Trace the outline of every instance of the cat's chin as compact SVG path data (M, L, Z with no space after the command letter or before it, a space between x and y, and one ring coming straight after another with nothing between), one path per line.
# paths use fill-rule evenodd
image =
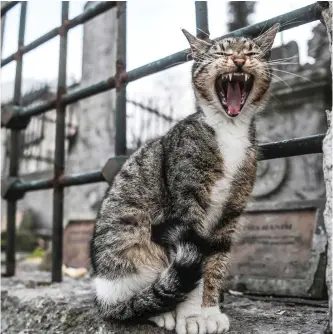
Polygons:
M222 107L228 117L234 118L240 115L253 87L254 79L253 75L243 72L234 72L230 73L226 73L218 76L215 82L215 88L217 96Z

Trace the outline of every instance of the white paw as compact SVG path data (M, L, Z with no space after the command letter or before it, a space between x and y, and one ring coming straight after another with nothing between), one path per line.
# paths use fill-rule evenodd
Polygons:
M154 322L157 326L165 328L168 330L174 330L176 324L175 320L175 316L173 312L166 312L154 317L149 318L150 321Z
M218 313L220 314L211 315L206 318L206 333L209 334L217 334L226 333L229 329L229 321L228 317L224 314L222 313Z
M176 323L176 333L179 334L205 334L206 332L205 320L201 315L197 315L197 316L188 317L186 318L182 317L178 317Z
M229 329L229 320L227 316L221 312L218 306L214 306L212 307L203 307L202 310L203 317L205 318L206 326L206 333L209 334L217 334L226 333Z

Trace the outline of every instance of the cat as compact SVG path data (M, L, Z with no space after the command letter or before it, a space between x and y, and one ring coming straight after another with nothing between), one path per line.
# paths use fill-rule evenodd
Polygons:
M255 115L266 105L272 75L268 62L272 46L279 28L277 24L255 39L243 37L223 39L216 41L198 39L182 29L190 45L193 60L192 75L192 85L196 100L196 112L182 120L160 138L149 141L137 150L125 163L104 196L97 218L91 246L91 254L95 302L100 315L105 319L122 321L148 319L159 326L171 330L175 329L178 334L221 333L229 330L229 319L219 308L219 297L226 281L228 260L235 234L238 230L238 220L246 205L252 190L256 175L257 145L255 133Z

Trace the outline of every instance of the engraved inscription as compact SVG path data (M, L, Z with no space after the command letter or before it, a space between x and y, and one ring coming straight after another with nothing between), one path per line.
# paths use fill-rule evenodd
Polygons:
M281 279L290 278L303 278L306 273L306 268L309 260L315 223L316 209L294 211L274 212L248 213L241 218L245 227L241 237L234 246L232 251L231 276L236 275L242 275L250 277L271 278Z
M92 237L94 225L94 221L71 221L66 227L64 233L64 264L69 267L88 267L90 263L89 255L90 253L90 242Z

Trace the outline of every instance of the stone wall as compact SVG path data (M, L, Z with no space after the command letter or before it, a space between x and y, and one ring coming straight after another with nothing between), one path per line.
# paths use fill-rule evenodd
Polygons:
M77 141L68 159L65 172L68 174L92 171L102 168L110 156L114 156L114 136L115 136L114 125L115 91L112 90L81 100L73 106L77 111L79 123L79 131ZM116 53L116 24L117 20L116 13L116 9L114 8L100 15L84 24L83 48L82 77L80 89L101 81L110 76L114 75L116 71L115 65ZM65 192L65 222L71 219L78 219L82 218L87 219L95 218L95 204L103 195L106 188L105 182L71 188L67 188ZM88 1L85 8L86 10L96 3Z
M326 133L327 127L327 122L324 110L330 107L330 81L324 68L306 70L296 73L307 79L303 79L291 75L283 76L283 81L274 83L272 89L272 98L267 108L257 119L258 138L260 142L272 142ZM276 202L284 202L308 200L316 200L325 197L325 187L322 169L322 157L319 153L294 157L263 161L259 163L256 182L253 193L253 198L255 202L271 201Z

